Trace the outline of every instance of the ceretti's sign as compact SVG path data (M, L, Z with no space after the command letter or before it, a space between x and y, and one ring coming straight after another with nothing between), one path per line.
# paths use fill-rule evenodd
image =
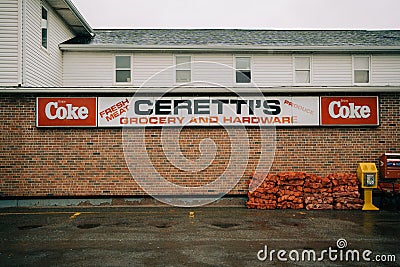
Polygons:
M43 98L39 97L37 100L37 127L97 127L97 97L77 98Z
M155 126L232 126L240 125L249 126L319 126L319 97L313 97L222 97L163 97L159 98L147 97L137 97L133 98L119 97L98 97L98 127L132 127Z
M343 126L349 126L353 125L358 126L375 126L379 125L379 110L378 97L320 97L321 125Z

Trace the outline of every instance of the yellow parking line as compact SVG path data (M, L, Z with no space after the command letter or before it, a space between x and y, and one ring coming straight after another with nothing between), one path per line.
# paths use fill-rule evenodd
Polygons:
M71 220L76 218L78 216L82 214L79 212L74 213L71 217L70 215L70 218Z

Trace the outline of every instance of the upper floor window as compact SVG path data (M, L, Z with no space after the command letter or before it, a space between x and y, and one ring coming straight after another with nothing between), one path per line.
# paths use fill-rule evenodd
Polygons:
M178 83L191 82L191 56L177 56L175 57L176 65L176 82Z
M354 83L369 83L370 77L370 57L368 56L354 56L353 59L354 79Z
M251 81L251 57L236 57L235 59L236 79L236 83L250 83Z
M311 57L309 56L298 56L294 57L294 65L295 83L306 84L306 83L310 83L311 79Z
M41 43L42 47L47 48L48 46L48 12L46 8L42 6L42 12L41 29Z
M131 83L131 56L127 56L123 55L125 56L116 56L115 59L115 82L118 83Z

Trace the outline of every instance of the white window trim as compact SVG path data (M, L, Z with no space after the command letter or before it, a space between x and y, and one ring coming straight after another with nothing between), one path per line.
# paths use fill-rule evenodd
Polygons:
M133 55L131 54L114 54L113 59L113 84L116 85L120 86L121 85L132 85L133 83ZM117 82L116 79L116 70L117 72L116 61L116 57L118 56L129 56L130 58L130 71L131 81L129 82ZM129 69L120 68L122 69L118 69L119 70L127 70Z
M253 66L253 55L242 55L238 54L233 56L233 84L243 86L241 87L252 86L254 85ZM237 83L236 80L236 71L238 70L236 67L236 58L244 58L242 57L250 58L250 70L251 78L249 83Z
M311 55L292 55L292 68L293 66L292 73L293 85L300 86L304 86L308 85L308 86L313 84L313 56ZM309 58L310 60L310 70L309 68L310 74L310 82L308 83L297 83L296 80L296 69L295 62L296 58Z
M361 85L359 86L366 85L370 85L371 83L371 55L352 55L352 84L355 85ZM368 58L369 62L368 77L368 83L356 83L355 80L355 58L358 58L356 57L361 57ZM358 69L361 70L363 69Z
M180 85L189 83L193 82L193 55L191 54L174 54L173 57L174 69L173 76L173 80L175 85ZM178 70L176 67L177 66L177 62L176 58L178 57L190 57L190 69L180 69L183 70L190 70L190 81L188 82L178 82L177 79L176 74Z
M49 43L50 45L49 38L49 16L50 18L49 8L45 6L44 0L41 4L40 15L41 13L40 20L40 45L43 50L47 52L48 52L49 48ZM47 37L46 41L47 47L45 47L43 46L42 37L43 39L42 32L42 9L45 9L47 12Z

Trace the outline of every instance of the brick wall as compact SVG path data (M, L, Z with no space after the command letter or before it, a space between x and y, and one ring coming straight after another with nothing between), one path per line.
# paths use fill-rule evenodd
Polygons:
M128 196L145 194L131 176L124 159L122 140L122 130L117 128L103 129L39 129L35 127L35 95L0 95L0 196L7 197L32 196ZM276 150L271 172L300 171L323 175L333 172L355 172L359 162L368 161L377 162L378 157L385 152L400 152L400 93L380 94L381 126L369 128L353 127L300 127L276 129ZM228 133L222 128L183 128L179 140L182 154L193 161L201 155L198 146L201 140L205 138L213 139L218 149L212 165L197 173L185 172L175 167L166 159L160 140L161 132L159 128L147 129L145 135L147 151L156 169L168 180L183 186L200 186L213 180L223 173L229 162L230 152L230 143ZM236 187L230 193L235 194L245 194L247 187L246 182L257 164L260 155L260 134L258 128L247 128L251 148L249 163L244 175Z

